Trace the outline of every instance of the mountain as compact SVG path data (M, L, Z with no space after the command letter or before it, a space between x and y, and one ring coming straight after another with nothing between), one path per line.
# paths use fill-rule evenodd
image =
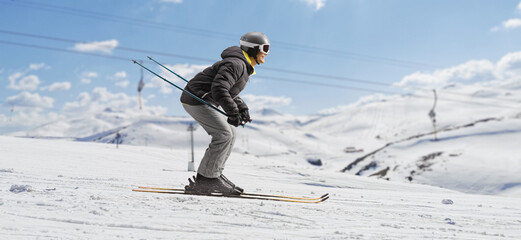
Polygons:
M260 157L268 157L292 162L299 166L326 172L335 172L401 182L420 183L464 192L486 194L504 194L512 196L521 196L521 167L517 164L521 151L516 144L521 134L521 101L519 84L490 84L450 85L437 91L437 100L435 108L433 91L419 91L411 94L390 96L378 95L367 96L350 105L329 110L327 114L296 116L285 114L269 109L262 109L251 114L254 121L243 128L238 128L238 135L234 152ZM95 115L74 119L65 119L25 132L22 136L54 138L58 137L81 141L157 147L190 151L190 139L189 124L195 124L192 118L156 115L132 110L107 110ZM197 124L194 136L197 161L211 139ZM435 115L436 126L428 115L432 110ZM311 164L320 160L320 166Z

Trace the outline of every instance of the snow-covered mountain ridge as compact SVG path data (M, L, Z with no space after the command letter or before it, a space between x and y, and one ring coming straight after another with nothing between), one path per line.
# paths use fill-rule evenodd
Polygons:
M283 157L288 161L321 171L330 171L404 182L415 182L467 192L490 194L507 194L521 197L521 168L517 163L521 152L516 143L521 135L521 111L511 106L520 106L519 89L516 84L493 86L478 85L451 85L437 92L439 97L436 109L436 135L428 113L434 101L422 92L401 96L389 96L377 95L365 97L358 102L326 114L305 116L294 116L267 109L252 112L253 123L239 129L235 152L259 156ZM85 141L159 147L184 150L188 153L190 148L188 126L195 123L191 118L154 115L133 110L109 110L88 118L57 121L22 134L31 137L62 137ZM196 162L209 142L209 136L200 128L195 129ZM310 166L307 159L321 159L322 166ZM345 149L355 149L354 153Z

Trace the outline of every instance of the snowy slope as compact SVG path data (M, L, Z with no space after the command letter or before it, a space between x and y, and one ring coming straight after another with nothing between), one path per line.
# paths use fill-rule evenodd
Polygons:
M348 173L405 182L410 181L445 187L460 191L487 194L507 194L511 196L521 196L521 149L518 144L521 134L521 98L517 87L500 85L492 88L477 85L451 86L438 92L438 101L436 109L437 128L438 132L435 137L433 126L427 114L434 104L432 99L419 97L421 93L410 96L375 96L366 98L344 108L338 112L307 125L306 130L310 132L321 132L343 145L336 144L337 151L342 147L351 147L364 150L363 152L349 153L349 157L341 158L344 166L337 166Z
M283 203L254 200L229 199L193 196L177 196L131 192L132 188L140 185L181 187L192 174L186 171L188 157L185 150L140 146L104 144L59 140L22 138L0 136L0 239L216 239L467 239L521 239L521 208L518 198L465 194L430 186L357 177L336 171L318 170L298 161L290 155L267 156L233 153L224 174L248 191L297 195L316 195L329 192L332 198L320 204Z

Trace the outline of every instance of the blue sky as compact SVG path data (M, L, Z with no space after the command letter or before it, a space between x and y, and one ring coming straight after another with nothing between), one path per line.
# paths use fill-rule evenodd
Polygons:
M411 76L433 75L474 60L475 69L494 64L510 53L521 51L521 2L516 0L299 0L238 1L224 0L88 0L69 1L61 0L0 0L0 123L3 129L22 129L69 116L94 114L106 108L125 109L137 107L137 85L140 78L140 68L128 59L145 59L150 56L176 70L187 78L219 58L221 51L229 46L237 45L241 35L249 31L261 31L268 35L272 43L271 52L265 64L259 66L242 95L253 110L268 107L290 114L309 114L352 103L361 97L376 93L406 93L406 84ZM186 116L179 102L180 92L149 74L145 74L146 88L142 91L146 110L169 115ZM173 75L165 72L149 61L145 61L145 65L180 85L185 85Z

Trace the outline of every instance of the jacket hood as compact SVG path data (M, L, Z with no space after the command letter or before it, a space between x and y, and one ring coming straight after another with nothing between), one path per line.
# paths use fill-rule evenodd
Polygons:
M250 62L246 59L246 58L243 53L243 51L240 47L236 46L226 48L221 54L221 58L223 59L228 58L238 58L242 60L246 63Z
M229 58L236 58L240 59L245 62L246 65L248 69L248 73L250 74L254 72L254 69L246 58L241 48L237 46L231 46L233 47L229 47L223 51L221 55L222 59Z
M243 53L242 54L242 49L239 49L241 48L237 46L234 46L226 48L222 53L221 56L222 60L223 59L231 57L239 58L246 62L248 62Z

